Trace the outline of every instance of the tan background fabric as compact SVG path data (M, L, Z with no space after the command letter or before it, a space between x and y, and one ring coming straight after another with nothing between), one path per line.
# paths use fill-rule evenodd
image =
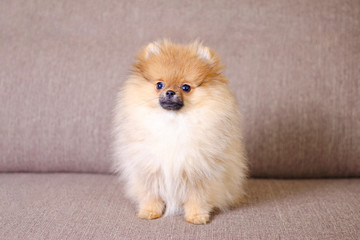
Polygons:
M0 1L0 171L60 171L109 172L111 161L109 152L111 111L114 105L116 90L129 73L130 65L137 50L146 43L164 37L183 43L199 38L218 52L227 67L225 72L237 97L244 116L244 133L253 176L268 177L299 177L360 176L360 85L360 2L356 0L286 1L251 0L247 1L49 1L42 0L31 1Z
M204 226L196 226L185 221L183 216L173 216L150 221L137 219L135 205L124 198L121 185L117 181L116 177L108 175L70 174L0 174L0 198L6 201L0 201L1 222L0 227L0 239L7 239L112 239L208 239L212 240L225 239L357 239L360 233L360 217L359 213L360 197L360 179L331 180L250 180L248 188L248 203L237 209L216 214L212 219L211 223Z

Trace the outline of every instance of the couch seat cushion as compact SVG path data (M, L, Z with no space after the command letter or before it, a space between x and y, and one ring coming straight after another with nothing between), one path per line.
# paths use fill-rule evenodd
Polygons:
M94 174L19 174L0 174L0 239L7 239L316 239L357 239L360 235L360 179L298 180L278 180L250 179L248 186L248 201L242 207L227 212L217 213L213 216L211 223L204 226L195 226L184 221L183 216L173 216L150 221L137 219L135 204L125 198L121 185L115 176Z

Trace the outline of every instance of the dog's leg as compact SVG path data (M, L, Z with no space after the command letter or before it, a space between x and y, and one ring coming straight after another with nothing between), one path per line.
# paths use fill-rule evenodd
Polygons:
M185 212L185 217L186 221L187 221L194 224L205 224L209 222L210 216L210 211L211 213L212 208L206 201L205 196L200 196L200 194L198 193L191 193L184 206Z

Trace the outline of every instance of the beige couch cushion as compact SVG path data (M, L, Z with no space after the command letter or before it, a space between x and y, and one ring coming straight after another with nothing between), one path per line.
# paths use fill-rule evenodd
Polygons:
M218 52L227 66L225 72L237 97L244 116L244 133L253 176L268 177L299 177L360 176L360 110L359 106L360 46L360 5L358 0L302 1L204 1L48 1L44 0L32 1L11 0L0 3L0 171L60 171L109 172L111 164L109 151L111 114L118 86L127 76L135 53L143 44L164 37L183 43L199 38Z
M173 216L150 221L137 219L135 205L126 199L116 177L108 175L72 174L0 174L0 239L164 239L357 239L360 235L360 183L360 179L331 180L250 180L248 188L248 203L239 208L228 212L218 213L213 217L211 223L205 226L197 226L187 223L182 216Z

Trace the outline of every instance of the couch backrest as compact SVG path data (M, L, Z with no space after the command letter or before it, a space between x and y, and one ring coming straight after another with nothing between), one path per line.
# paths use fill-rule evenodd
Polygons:
M360 176L360 1L312 1L263 0L249 1L46 1L12 1L0 1L0 171L57 171L110 172L111 156L109 149L111 118L116 92L120 84L127 76L135 54L140 47L151 41L166 37L183 44L198 38L218 52L227 67L225 72L237 97L244 116L244 131L252 175L258 177L337 177Z

